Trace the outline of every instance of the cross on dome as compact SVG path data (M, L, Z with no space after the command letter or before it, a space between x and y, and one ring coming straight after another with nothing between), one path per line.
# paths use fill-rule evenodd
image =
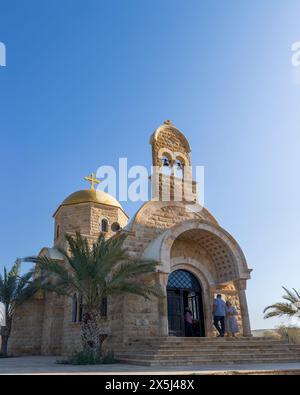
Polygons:
M94 186L94 184L99 184L101 181L96 178L94 173L92 172L90 176L89 177L87 176L84 177L85 180L90 182L90 189L95 189Z

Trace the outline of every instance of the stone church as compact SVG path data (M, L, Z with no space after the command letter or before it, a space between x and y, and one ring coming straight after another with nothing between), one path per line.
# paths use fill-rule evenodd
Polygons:
M65 247L64 233L74 234L79 231L90 240L95 240L102 230L109 238L117 232L126 232L128 236L125 242L132 256L156 260L162 263L154 275L164 292L165 297L146 300L141 297L132 295L110 298L103 301L102 314L105 320L106 330L109 335L105 342L108 349L113 349L134 339L181 337L185 336L183 317L185 307L189 307L193 314L195 334L199 337L215 337L212 319L212 301L217 292L222 294L225 299L230 299L238 311L238 319L241 336L251 336L246 296L246 284L250 274L244 254L236 241L217 221L207 209L200 206L195 195L195 182L190 178L191 190L190 197L182 191L183 179L172 171L175 167L182 170L186 166L191 166L190 155L191 150L187 138L170 121L166 121L163 125L157 128L150 138L152 150L152 160L155 172L152 176L152 198L142 206L130 220L119 202L113 197L98 189L91 188L74 192L59 205L53 215L54 221L54 238L53 247L43 247L39 253L64 263L57 247ZM14 320L9 344L11 353L18 354L67 355L79 350L81 345L80 334L80 325L82 310L80 296L75 294L72 299L45 292L39 292L20 308ZM168 185L170 193L170 199L165 199L163 185ZM183 199L175 199L179 191Z

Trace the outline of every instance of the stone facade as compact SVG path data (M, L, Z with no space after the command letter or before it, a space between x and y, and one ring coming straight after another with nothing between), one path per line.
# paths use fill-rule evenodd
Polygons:
M215 218L204 208L199 205L193 195L189 200L184 193L182 201L175 201L176 188L182 188L182 179L178 180L172 169L179 160L182 167L191 165L189 144L185 136L167 120L163 125L156 130L151 138L153 164L158 172L157 184L151 184L158 192L153 199L143 205L128 224L128 217L117 201L103 193L100 195L95 192L79 191L62 203L54 214L55 224L54 248L43 248L40 253L55 259L61 260L57 247L65 247L64 234L79 231L91 241L95 240L101 230L101 222L104 218L107 222L106 236L111 237L116 231L111 224L118 224L123 232L127 232L126 247L133 257L158 260L161 264L158 270L153 276L153 281L160 285L166 297L146 299L132 295L128 295L117 298L108 298L107 305L106 330L109 334L106 344L106 349L113 349L121 344L125 344L131 339L138 339L169 336L171 332L170 321L170 291L168 284L170 274L178 270L190 273L197 279L202 291L195 296L193 290L181 292L179 302L185 303L193 297L197 307L198 321L203 319L204 325L202 336L211 337L215 335L212 323L212 301L215 294L220 293L234 304L239 314L238 319L241 330L240 334L244 336L251 335L245 290L250 274L243 252L233 237L220 226ZM80 322L72 322L72 300L47 293L38 295L23 306L19 311L13 323L13 331L10 343L10 352L17 354L71 354L80 349ZM162 199L162 180L167 177L173 189L168 200ZM162 176L163 158L168 159L171 172L169 176ZM195 182L189 178L193 191L195 191Z

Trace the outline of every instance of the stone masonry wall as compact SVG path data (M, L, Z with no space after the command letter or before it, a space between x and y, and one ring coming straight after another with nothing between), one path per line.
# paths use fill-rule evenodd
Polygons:
M173 154L180 153L187 159L185 164L190 165L189 147L187 141L183 135L175 128L171 126L163 126L157 134L155 138L153 138L151 142L152 146L152 157L154 166L161 166L161 162L160 157L161 154L168 154L165 156L169 156L168 153L169 152Z
M60 236L55 238L54 245L65 248L65 242L64 237L65 233L74 233L78 231L82 234L96 239L101 231L101 219L107 219L109 224L108 228L107 237L110 237L116 233L111 228L112 223L118 223L122 229L127 223L128 219L124 212L120 208L111 206L94 203L81 203L67 206L62 206L57 213L55 217L55 230L58 224L60 228L59 235Z
M44 300L42 296L37 296L29 300L17 309L13 322L11 335L9 340L8 349L10 355L38 355L41 353L42 331L42 326L44 314Z
M124 327L124 305L123 307L124 300L124 296L118 297L108 298L108 305L107 318L103 318L103 333L106 333L110 336L104 344L104 350L113 350L121 341L123 337ZM82 350L81 335L81 322L72 322L72 299L66 297L64 301L64 314L62 319L63 323L62 345L62 349L61 351L62 355L71 355Z
M131 230L133 232L126 241L126 245L134 256L140 256L153 239L154 239L166 230L179 223L184 221L193 219L215 221L211 215L204 209L200 212L194 212L188 211L186 205L181 202L174 202L170 203L157 201L150 201L143 206L137 214L135 220L132 225Z
M62 319L64 312L64 297L58 295L53 293L46 292L45 297L44 317L42 331L42 336L41 353L44 355L59 355L61 352L62 330L62 326L63 322Z
M92 242L96 240L99 235L101 228L101 220L104 218L108 220L108 231L106 234L107 238L112 236L116 233L111 228L112 224L118 223L122 229L127 223L128 219L126 215L120 208L96 203L83 203L75 205L62 206L55 217L56 223L60 225L60 237L55 241L55 245L65 247L64 238L64 233L67 232L73 233L79 231ZM77 351L81 350L80 327L80 323L74 323L71 318L72 312L72 302L70 298L65 298L63 312L59 320L62 326L62 331L61 350L64 355L70 355ZM107 347L110 347L110 344L118 343L123 334L123 307L124 298L119 299L116 298L108 300L108 317L106 323L107 331L113 334L107 343Z
M126 246L134 257L141 257L145 249L151 241L164 231L176 224L186 220L193 219L209 218L205 210L200 213L188 212L183 203L179 202L166 204L166 203L153 201L148 203L137 213L135 222L132 225L131 232L126 241ZM124 334L123 341L126 342L129 338L159 336L160 328L159 305L160 301L154 297L150 300L146 300L142 297L131 295L125 297L124 304Z

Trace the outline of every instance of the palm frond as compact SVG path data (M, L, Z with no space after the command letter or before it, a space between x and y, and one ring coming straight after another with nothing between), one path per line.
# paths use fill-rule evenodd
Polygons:
M19 258L8 272L6 268L4 268L4 272L0 282L0 302L4 303L6 319L10 320L17 306L21 304L32 296L37 290L37 284L31 280L33 275L33 271L29 271L20 277L21 260Z
M288 302L279 302L272 305L266 307L263 312L265 314L264 317L265 319L275 317L280 317L284 316L291 317L300 317L300 296L298 292L294 289L291 291L285 287L281 287L284 289L285 293L282 297L283 301L284 300Z
M157 285L148 284L145 278L150 274L155 272L159 262L144 260L131 259L124 244L127 235L121 233L107 240L102 232L96 241L90 245L87 239L77 232L74 236L66 234L67 250L60 250L65 259L64 262L58 262L44 256L32 257L25 258L25 261L34 262L43 280L40 285L43 289L61 294L71 295L75 291L79 293L82 297L85 305L96 306L100 306L103 297L114 294L132 293L146 297L162 295Z
M299 300L300 303L300 294L294 287L293 290Z
M281 287L285 290L286 294L282 296L282 298L288 301L293 304L295 303L299 303L300 301L300 299L295 290L291 291L284 287Z
M297 314L297 309L292 304L279 302L272 305L266 307L263 312L266 313L267 311L272 309L274 311L269 312L265 314L264 318L268 318L277 316L281 317L282 316L293 316Z
M124 294L132 294L144 297L146 299L150 299L151 296L162 297L163 295L161 290L158 285L148 285L134 281L123 281L122 283L116 284L108 284L106 292L108 296Z
M125 280L132 278L136 278L136 276L146 275L155 272L157 265L158 265L156 261L148 261L130 260L132 261L121 262L118 266L113 269L115 269L111 274L110 278L107 279L108 283L117 284Z

